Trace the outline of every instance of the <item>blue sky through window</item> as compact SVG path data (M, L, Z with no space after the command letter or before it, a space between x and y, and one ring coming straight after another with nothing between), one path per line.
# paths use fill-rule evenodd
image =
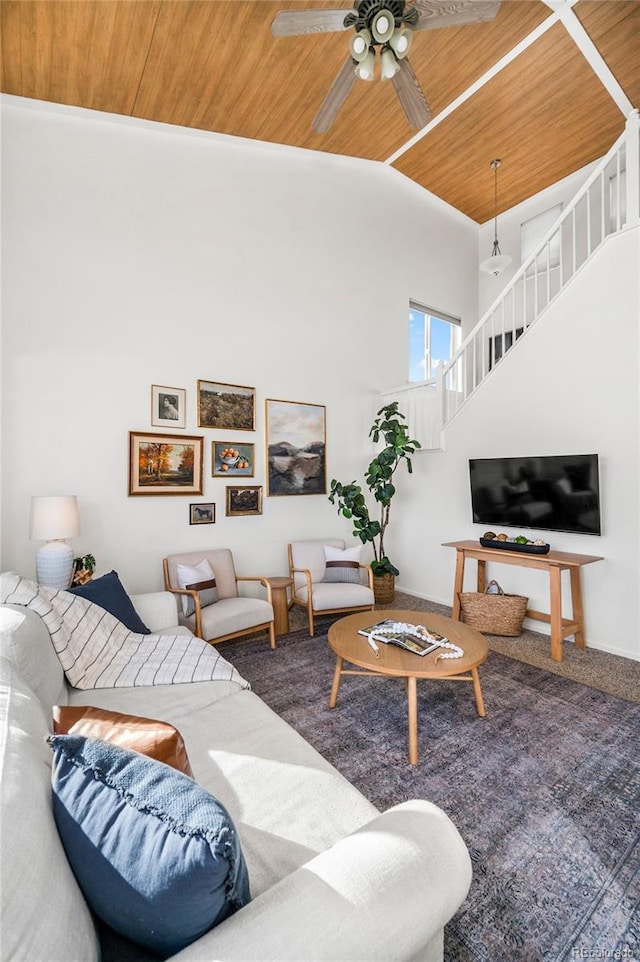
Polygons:
M439 364L450 360L460 338L460 326L431 313L421 311L412 306L409 312L409 381L415 382L434 378Z
M409 317L409 381L418 381L425 380L425 329L426 319L425 315L414 310L410 310Z

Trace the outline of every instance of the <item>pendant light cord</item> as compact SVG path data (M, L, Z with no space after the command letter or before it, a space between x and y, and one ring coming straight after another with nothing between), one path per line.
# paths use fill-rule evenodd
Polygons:
M491 164L494 170L494 239L492 256L496 256L501 254L498 239L497 218L498 220L498 168L501 164L500 160L495 159Z

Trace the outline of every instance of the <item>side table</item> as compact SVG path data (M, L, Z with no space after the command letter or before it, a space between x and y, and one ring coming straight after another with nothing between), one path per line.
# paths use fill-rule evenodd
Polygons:
M477 560L477 592L484 592L486 585L486 562L492 562L547 571L550 578L550 613L527 609L525 616L551 624L550 649L551 658L556 661L563 661L563 638L573 634L576 647L584 649L586 645L584 629L584 617L580 574L582 566L603 560L602 556L592 556L552 550L546 555L489 548L485 548L475 541L448 542L442 546L456 548L456 570L453 597L452 618L460 621L461 609L459 594L463 589L465 562L469 558ZM564 619L562 614L561 573L569 570L572 610L572 618Z
M290 629L289 620L289 606L288 602L287 589L293 585L293 580L290 576L266 577L271 589L271 598L274 611L274 626L276 636L288 633Z

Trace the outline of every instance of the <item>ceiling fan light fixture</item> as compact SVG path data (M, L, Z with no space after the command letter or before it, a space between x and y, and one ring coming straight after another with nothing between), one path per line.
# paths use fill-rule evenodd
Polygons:
M380 58L381 66L381 80L387 80L392 78L397 74L400 69L400 67L393 51L389 46L385 46L382 50Z
M412 41L412 33L409 29L396 29L389 41L389 45L393 50L397 59L402 59L407 55Z
M363 61L366 57L369 51L372 39L370 31L365 28L354 35L350 43L350 49L353 59L359 62Z
M362 80L369 81L373 81L375 68L375 57L373 49L370 48L367 53L364 59L356 64L355 71L357 77Z
M495 277L499 276L504 270L511 263L512 259L509 255L502 254L499 246L497 222L498 214L497 172L502 163L499 159L494 159L490 165L494 172L494 239L491 255L479 264L479 269L484 272L488 273Z
M395 28L395 21L393 13L386 8L382 8L372 18L370 24L371 32L376 42L381 43L387 43L393 35Z

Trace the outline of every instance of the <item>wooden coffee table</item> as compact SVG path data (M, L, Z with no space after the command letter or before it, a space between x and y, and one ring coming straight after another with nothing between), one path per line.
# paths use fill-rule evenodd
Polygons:
M415 766L418 762L417 680L421 678L471 682L474 690L477 714L482 717L486 716L478 671L478 667L486 660L489 651L486 639L480 632L458 621L426 612L384 609L380 611L357 613L341 619L328 628L328 643L337 658L329 704L329 708L335 708L342 675L376 675L382 677L404 677L406 681L408 708L408 761ZM416 655L394 645L378 643L379 655L373 651L365 637L358 634L359 629L367 628L384 618L430 627L464 650L462 658L437 660L438 650L424 656ZM344 668L345 661L363 670Z

